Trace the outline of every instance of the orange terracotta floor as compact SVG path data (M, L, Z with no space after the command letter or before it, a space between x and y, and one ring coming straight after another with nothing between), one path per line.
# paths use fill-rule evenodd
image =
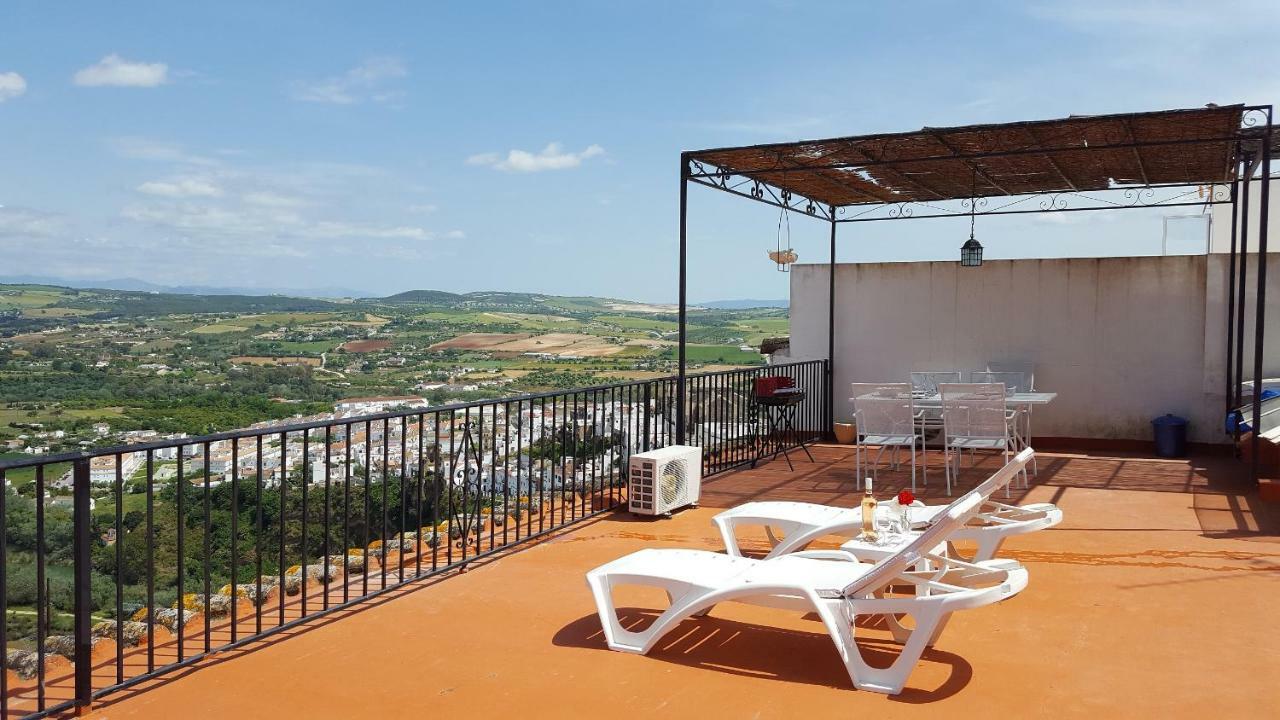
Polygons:
M811 616L732 604L677 628L650 657L608 652L583 577L587 570L633 550L653 546L719 548L710 517L720 508L760 497L851 504L857 499L849 448L823 445L791 472L781 460L706 481L702 506L659 521L612 514L452 576L425 581L247 647L218 654L199 665L103 698L90 715L101 718L575 717L770 718L815 717L1271 717L1280 703L1280 522L1274 508L1231 488L1241 466L1227 457L1183 461L1076 454L1043 454L1030 489L1014 491L1016 501L1056 501L1067 517L1060 527L1009 542L1003 552L1030 567L1031 586L1009 602L958 614L897 697L854 691L821 624ZM637 621L660 606L660 597L623 595L626 616ZM861 648L870 657L892 649L873 628ZM902 472L879 475L884 495L906 481ZM963 471L968 486L995 467L990 461ZM940 473L932 478L926 502L943 502Z

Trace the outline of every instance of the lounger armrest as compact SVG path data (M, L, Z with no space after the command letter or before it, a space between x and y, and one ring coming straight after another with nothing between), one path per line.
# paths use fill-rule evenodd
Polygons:
M860 562L856 556L852 553L844 550L833 549L831 550L808 550L796 552L789 554L793 557L826 560Z

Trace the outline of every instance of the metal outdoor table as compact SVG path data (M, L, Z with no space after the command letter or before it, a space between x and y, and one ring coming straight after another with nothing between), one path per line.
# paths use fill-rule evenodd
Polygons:
M757 397L756 402L767 417L767 430L764 436L759 439L756 458L752 463L752 467L772 450L771 459L775 459L780 452L785 458L790 469L794 470L787 451L787 440L789 435L795 441L813 463L813 458L795 427L795 420L797 408L807 395L803 390L792 388L783 388L768 396Z
M1046 405L1056 399L1058 393L1050 392L1019 392L1006 395L1005 400L1007 406L1012 406L1024 411L1025 423L1024 441L1031 446L1031 409L1035 406ZM941 393L912 395L915 407L932 410L940 410L942 406Z

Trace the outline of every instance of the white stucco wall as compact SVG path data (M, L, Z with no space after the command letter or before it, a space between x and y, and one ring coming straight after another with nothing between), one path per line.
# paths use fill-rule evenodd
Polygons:
M1192 441L1223 442L1222 417L1225 387L1225 305L1226 257L1219 255L989 261L979 268L962 268L955 262L837 264L835 381L837 421L849 419L848 387L851 381L907 381L911 370L982 369L989 361L1034 363L1036 388L1059 393L1054 404L1035 410L1035 434L1046 436L1150 440L1150 419L1169 411L1190 419ZM791 349L797 360L827 356L827 265L796 265L791 276ZM1272 256L1269 278L1267 375L1280 375L1280 257ZM1251 354L1252 317L1250 313L1246 335Z
M1228 253L1230 249L1231 217L1231 206L1227 204L1219 204L1211 207L1212 217L1210 251L1214 253ZM1261 202L1261 181L1250 182L1248 243L1251 250L1257 250ZM1280 248L1280 237L1276 233L1280 232L1280 182L1272 181L1269 200L1269 231L1268 246L1270 251ZM1237 216L1243 215L1243 196L1237 209Z

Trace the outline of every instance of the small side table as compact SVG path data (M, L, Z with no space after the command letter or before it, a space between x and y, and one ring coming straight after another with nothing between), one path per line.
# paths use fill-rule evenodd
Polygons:
M780 388L770 395L757 397L756 401L767 420L767 431L759 440L756 457L751 466L753 466L766 455L770 455L770 459L775 459L779 453L784 456L790 469L794 470L787 449L787 438L793 439L809 458L810 462L815 462L795 427L795 420L798 407L806 397L806 393L798 388Z

